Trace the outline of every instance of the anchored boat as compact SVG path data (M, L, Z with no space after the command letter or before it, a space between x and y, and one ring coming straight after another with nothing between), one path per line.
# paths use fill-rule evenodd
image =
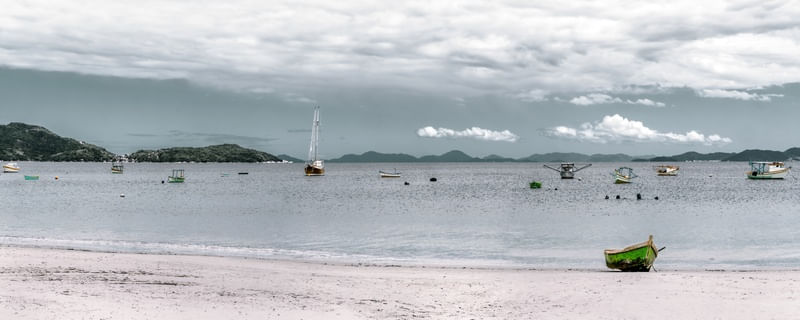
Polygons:
M112 163L111 172L114 174L122 174L124 169L124 167L121 162L115 161L113 162Z
M615 184L631 183L633 178L639 177L633 173L633 169L628 167L621 167L617 169L611 174L615 177Z
M747 172L747 177L750 179L781 179L785 178L788 174L791 167L785 167L785 164L782 162L756 162L750 161L749 163L752 170Z
M395 169L394 172L390 172L380 171L379 169L379 174L381 178L397 178L401 177L401 173L399 172Z
M654 167L658 176L677 176L679 168L678 166L668 165L660 165Z
M638 244L632 245L622 249L606 249L604 252L607 268L616 269L623 271L635 271L646 272L650 270L658 254L663 248L659 250L655 246L653 242L653 237L651 234L648 240Z
M168 182L171 183L182 183L185 181L184 170L185 169L173 169L172 172L172 176L171 174L168 178Z
M24 178L26 180L32 181L33 180L39 180L39 176L37 175L25 175Z
M545 165L543 166L546 168L559 172L562 179L573 179L575 173L586 168L591 166L593 164L588 164L582 167L576 169L575 163L561 163L559 169Z
M3 166L3 172L6 173L15 173L19 172L20 169L17 163L15 162L11 162L13 163L8 163L4 165Z
M306 164L304 171L306 176L323 176L325 172L323 160L318 158L319 127L320 120L319 113L319 106L317 106L314 111L314 117L312 125L312 132L309 153L308 157L309 159Z

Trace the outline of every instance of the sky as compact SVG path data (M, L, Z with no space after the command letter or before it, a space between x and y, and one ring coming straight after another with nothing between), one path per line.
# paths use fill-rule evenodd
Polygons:
M272 153L306 157L314 106L321 106L321 155L326 158L369 151L423 155L458 149L474 156L498 155L516 157L549 152L622 153L633 155L670 155L688 151L729 152L755 148L781 150L800 145L800 107L800 2L791 1L674 1L659 3L628 1L222 1L27 1L4 2L0 15L0 123L21 122L42 125L58 134L101 145L115 153L128 153L141 149L234 143Z

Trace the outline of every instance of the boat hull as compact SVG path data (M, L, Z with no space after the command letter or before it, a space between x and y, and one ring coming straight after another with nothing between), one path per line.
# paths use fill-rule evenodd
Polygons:
M631 183L631 179L629 178L618 176L616 177L615 178L615 184L627 184Z
M111 169L111 173L114 174L121 174L124 172L121 170L115 169Z
M304 170L306 176L322 176L326 173L325 172L324 168L310 165L307 165Z
M660 172L656 174L658 175L656 176L677 176L677 172L668 172L664 173Z
M402 174L398 173L394 173L379 171L379 174L381 178L400 178Z
M768 172L759 173L751 171L747 173L747 178L757 180L768 179L783 179L787 176L789 172L789 168L784 168L784 169Z
M25 180L36 181L34 180L39 180L39 176L33 176L25 175L24 178Z
M614 250L608 249L604 251L605 258L607 267L609 268L627 272L646 272L650 270L654 262L657 257L658 251L654 245L651 237L648 241L638 244L630 246L620 250Z
M174 177L170 176L172 177L168 177L168 182L171 183L182 183L186 180L185 179L184 177Z
M6 173L15 173L19 172L20 169L17 167L3 166L3 172Z

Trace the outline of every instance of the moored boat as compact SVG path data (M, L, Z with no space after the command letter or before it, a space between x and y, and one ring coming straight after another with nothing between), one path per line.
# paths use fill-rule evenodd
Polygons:
M397 178L401 177L401 173L396 171L396 168L394 172L390 172L382 171L379 170L379 174L381 178Z
M168 182L171 183L182 183L185 181L184 170L185 169L173 169L172 172L172 176L171 174L168 178Z
M121 162L115 162L117 161L113 162L111 168L111 172L114 174L122 174L124 170L124 167Z
M16 162L11 162L13 163L8 163L3 165L3 172L6 173L15 173L19 172L20 168Z
M24 178L26 180L39 180L39 176L37 175L25 175Z
M319 113L319 107L317 106L314 111L314 117L312 125L312 132L308 160L304 169L306 176L323 176L325 173L324 164L323 160L318 158L319 129L320 118Z
M751 161L749 162L751 170L747 172L747 177L750 179L784 179L788 174L791 167L786 167L783 162L757 162Z
M646 272L650 270L660 250L656 248L653 242L653 237L651 234L648 240L644 242L626 247L622 249L606 249L604 252L607 268L616 269L623 271L635 271Z
M559 169L545 165L543 167L559 172L562 179L573 179L576 172L582 170L591 166L593 164L588 164L581 167L577 169L574 163L561 163Z
M654 167L658 176L677 176L679 170L679 166L667 165L660 165Z
M621 167L619 168L614 170L613 174L611 175L615 177L615 183L618 184L631 183L633 178L639 177L633 173L633 169L629 167Z
M537 181L531 181L529 185L531 189L540 189L542 187L542 183Z

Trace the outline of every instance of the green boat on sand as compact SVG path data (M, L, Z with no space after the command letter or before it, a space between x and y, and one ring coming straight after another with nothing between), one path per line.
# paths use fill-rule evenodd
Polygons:
M618 250L612 249L607 249L604 251L607 268L625 271L646 272L650 270L657 256L659 251L664 249L657 249L653 243L653 237L651 234L648 240L644 242L626 247Z

